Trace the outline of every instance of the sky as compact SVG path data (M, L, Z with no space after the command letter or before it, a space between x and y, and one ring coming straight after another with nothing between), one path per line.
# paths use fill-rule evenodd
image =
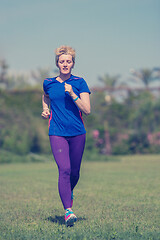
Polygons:
M72 74L83 77L87 82L89 86L99 85L98 78L108 74L112 76L119 74L122 76L128 75L130 69L136 69L160 67L160 0L22 0L0 0L0 58L5 58L9 66L10 70L30 72L32 70L49 67L55 70L54 52L56 48L62 45L68 45L73 47L76 51L76 63Z

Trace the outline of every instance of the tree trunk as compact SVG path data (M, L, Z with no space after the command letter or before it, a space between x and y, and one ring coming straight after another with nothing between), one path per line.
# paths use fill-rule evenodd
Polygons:
M105 154L107 155L111 155L112 151L110 140L110 135L108 130L105 130Z
M109 128L107 120L105 120L104 123L104 127L105 135L104 133L105 137L104 135L105 141L104 154L109 155L111 155L112 150L111 147L110 139Z

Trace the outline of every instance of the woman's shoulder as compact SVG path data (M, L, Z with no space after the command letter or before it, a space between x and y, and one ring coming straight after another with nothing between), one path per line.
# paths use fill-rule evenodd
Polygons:
M76 76L72 76L74 81L74 85L78 88L80 92L87 92L91 93L88 86L86 81L85 81L83 77Z
M55 78L45 78L43 82L44 85L49 85L51 83L55 82Z
M81 81L85 81L83 77L72 75L72 79Z
M44 82L53 82L55 78L46 78L45 77Z

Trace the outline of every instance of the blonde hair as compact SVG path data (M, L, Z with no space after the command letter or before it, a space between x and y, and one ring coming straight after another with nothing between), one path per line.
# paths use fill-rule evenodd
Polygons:
M58 63L59 57L63 54L69 55L68 54L72 56L72 60L74 64L75 62L75 51L72 47L63 45L61 46L55 50L56 58L55 56L56 65L58 68Z

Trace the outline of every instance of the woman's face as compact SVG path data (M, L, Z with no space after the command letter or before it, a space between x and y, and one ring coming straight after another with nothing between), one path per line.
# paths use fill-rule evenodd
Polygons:
M58 66L60 71L60 73L65 74L70 74L72 69L74 65L72 58L72 56L70 55L62 54L59 58L58 62Z

